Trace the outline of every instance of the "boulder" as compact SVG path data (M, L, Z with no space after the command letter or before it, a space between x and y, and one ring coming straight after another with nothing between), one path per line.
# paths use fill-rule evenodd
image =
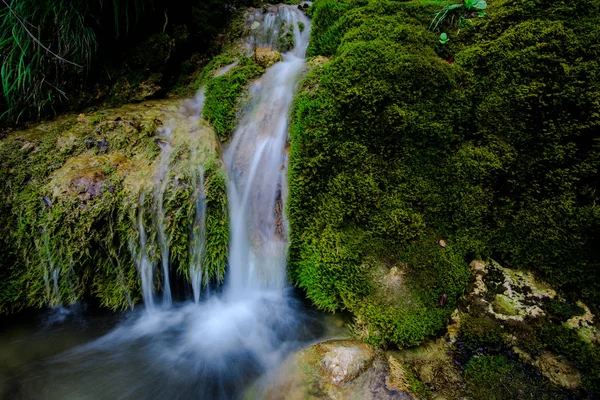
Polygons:
M411 399L402 367L396 360L387 358L383 352L357 340L331 340L316 344L291 355L277 372L265 378L260 393L256 393L257 398L274 399L397 399Z
M257 64L264 68L268 68L274 64L278 62L283 60L282 55L278 52L272 49L258 47L255 51L254 57Z

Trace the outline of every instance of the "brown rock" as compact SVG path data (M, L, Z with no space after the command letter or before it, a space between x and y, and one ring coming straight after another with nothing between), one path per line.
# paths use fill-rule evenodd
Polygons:
M274 50L268 48L264 48L258 47L255 51L254 58L257 64L264 68L268 68L274 64L278 62L283 60L282 55L278 52Z

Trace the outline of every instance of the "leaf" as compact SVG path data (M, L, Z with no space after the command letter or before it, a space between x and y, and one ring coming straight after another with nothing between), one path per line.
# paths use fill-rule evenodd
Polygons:
M487 4L486 0L464 0L464 5L467 10L483 10L487 8Z
M440 34L440 42L441 44L445 44L448 43L449 39L448 35L445 32Z

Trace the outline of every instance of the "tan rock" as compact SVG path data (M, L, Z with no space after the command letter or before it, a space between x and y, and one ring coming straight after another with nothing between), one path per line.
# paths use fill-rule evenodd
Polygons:
M579 387L581 384L582 379L580 373L574 368L572 364L562 357L549 352L545 352L535 360L535 364L539 371L545 376L553 382L565 388L572 389Z
M374 357L374 353L371 347L363 343L352 341L332 341L319 344L315 346L315 351L324 355L321 361L321 367L330 378L333 384L338 384L349 381L357 377L360 373L366 369Z
M274 64L278 62L283 60L282 55L278 52L274 50L268 48L264 48L258 47L255 51L254 58L257 64L264 68L268 68Z

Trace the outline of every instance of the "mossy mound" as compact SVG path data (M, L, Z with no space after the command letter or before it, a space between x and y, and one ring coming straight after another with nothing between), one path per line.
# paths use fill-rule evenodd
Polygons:
M139 219L145 224L149 251L154 262L160 257L157 242L157 227L152 212L153 193L157 185L156 169L167 141L171 148L167 162L170 167L165 179L167 195L163 199L164 221L170 241L171 253L170 262L177 266L182 276L186 275L189 265L189 239L198 193L194 190L198 166L204 165L207 209L206 240L210 245L205 266L210 276L218 280L223 278L228 246L228 220L226 194L226 175L219 160L220 147L214 131L203 122L189 117L185 101L174 100L150 102L86 114L64 116L55 121L40 124L26 130L15 132L0 142L1 232L3 252L0 261L0 313L12 312L27 306L70 304L85 298L96 299L104 306L117 309L133 305L140 299L140 281L131 252L138 251Z
M356 315L357 334L374 344L414 345L444 328L455 300L462 294L467 282L466 261L474 256L498 254L516 267L535 269L560 290L579 294L595 307L598 302L598 242L600 221L595 203L600 200L594 188L599 185L597 133L599 126L600 67L597 56L598 4L591 1L554 3L490 0L487 15L458 27L450 17L439 27L452 37L448 45L440 44L439 33L427 30L433 16L444 4L415 1L359 0L338 1L320 0L310 9L314 18L309 55L331 57L331 61L315 67L304 80L294 105L291 132L290 175L291 277L321 309L347 309ZM385 276L395 279L400 272L405 283L397 293L386 292ZM495 305L505 311L513 306L500 296ZM442 237L447 247L437 245Z
M442 247L433 226L424 220L422 193L426 184L420 170L436 173L427 163L458 140L457 125L468 106L458 88L466 78L463 71L439 59L432 47L427 45L434 37L419 20L410 16L411 8L404 3L372 2L357 8L332 2L315 3L313 40L309 52L315 53L320 48L342 43L334 51L323 51L324 55L336 54L329 63L318 63L304 80L294 106L291 132L290 175L291 277L318 306L328 310L347 309L356 315L356 334L373 344L415 345L444 328L452 310L451 306L466 287L468 271L460 250L451 244ZM329 15L340 7L349 10L336 24L346 28L345 40L324 31L318 15ZM434 150L441 143L442 149Z
M254 59L244 56L238 59L237 64L225 73L208 80L206 87L206 98L203 111L203 115L214 127L217 134L222 141L228 140L232 134L235 128L241 106L242 97L245 92L250 81L262 75L264 70Z

